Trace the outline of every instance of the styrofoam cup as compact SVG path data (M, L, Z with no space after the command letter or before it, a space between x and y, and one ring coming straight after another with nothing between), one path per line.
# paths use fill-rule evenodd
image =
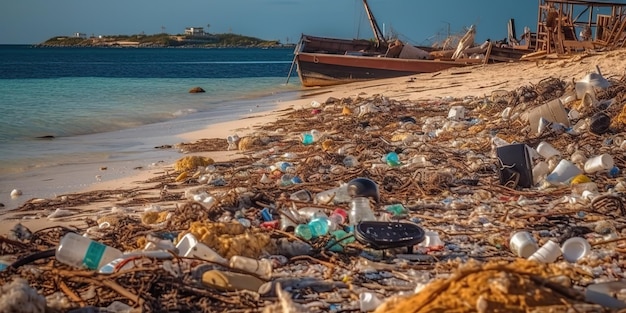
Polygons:
M543 141L538 144L536 150L540 155L546 159L548 159L554 156L556 156L560 155L560 151L555 148L550 144L544 141Z
M588 254L591 250L591 246L589 242L585 239L581 237L572 237L564 242L561 248L562 253L565 260L571 263L574 263Z
M614 161L610 154L603 154L595 156L590 158L585 162L584 169L586 173L593 173L604 170L607 170L613 167Z
M524 231L521 231L514 233L509 242L509 246L512 252L519 257L526 258L530 257L533 253L537 251L539 247L537 243L530 233Z
M549 239L544 245L531 255L528 259L530 260L537 261L543 263L551 263L556 261L556 259L562 254L559 244Z
M575 164L563 158L557 165L551 173L547 176L546 181L552 182L565 183L577 175L581 174L582 172Z

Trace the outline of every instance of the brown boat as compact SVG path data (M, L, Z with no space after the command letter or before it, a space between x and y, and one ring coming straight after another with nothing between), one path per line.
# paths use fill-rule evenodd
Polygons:
M461 59L437 58L430 54L433 48L412 46L396 40L390 43L385 39L368 5L366 0L362 0L375 36L375 40L326 38L307 35L303 35L294 52L295 56L294 60L301 83L305 87L334 85L358 81L406 76L414 74L435 72L455 67L461 67L484 62L482 60L465 58Z

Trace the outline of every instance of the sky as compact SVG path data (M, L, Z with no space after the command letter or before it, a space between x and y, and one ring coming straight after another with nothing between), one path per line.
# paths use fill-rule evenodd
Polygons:
M167 33L172 34L183 34L185 27L203 27L211 33L234 33L269 40L279 40L283 43L294 43L304 34L329 37L350 38L373 38L361 0L109 0L105 1L83 0L2 0L0 4L0 44L37 44L55 36L69 36L78 32L89 35L122 35ZM438 40L443 40L447 33L459 34L472 24L476 27L476 42L482 42L486 39L499 40L506 37L508 19L515 19L517 36L521 35L524 25L536 30L538 0L511 1L507 0L368 0L369 5L382 29L384 23L385 32L392 30L403 40L416 45L426 45Z

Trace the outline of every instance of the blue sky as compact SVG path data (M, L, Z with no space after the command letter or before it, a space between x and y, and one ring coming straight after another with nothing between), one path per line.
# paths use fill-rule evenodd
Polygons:
M101 1L79 0L5 0L0 2L0 44L36 44L55 36L68 36L76 32L96 35L111 35L152 34L161 33L164 26L166 32L172 34L184 33L185 27L205 27L210 24L209 33L225 33L230 32L269 40L274 39L293 42L303 33L313 35L348 38L372 38L372 33L366 18L361 0L134 0L113 0ZM414 44L426 44L448 33L458 33L473 23L477 30L476 41L481 42L488 38L495 40L506 37L507 20L515 18L518 37L525 25L535 31L537 20L537 0L512 1L492 0L368 0L369 4L380 25L384 23L386 30L393 29L404 39Z

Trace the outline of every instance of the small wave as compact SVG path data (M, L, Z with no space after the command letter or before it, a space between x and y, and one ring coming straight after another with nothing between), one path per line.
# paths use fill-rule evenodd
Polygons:
M174 116L176 117L185 116L191 114L196 113L199 111L196 109L182 109L173 113Z

